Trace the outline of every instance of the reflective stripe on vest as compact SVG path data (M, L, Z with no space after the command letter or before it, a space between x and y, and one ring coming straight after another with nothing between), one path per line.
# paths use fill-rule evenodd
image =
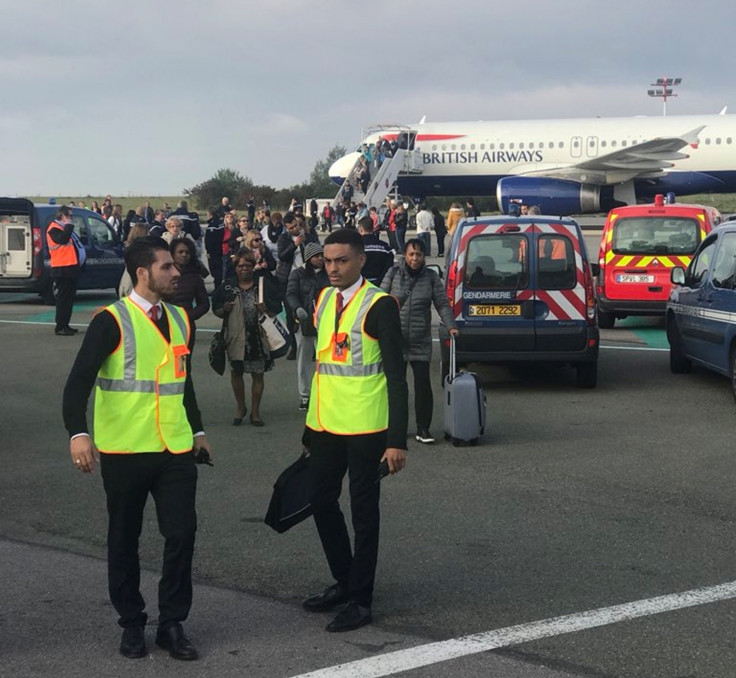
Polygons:
M317 360L306 423L310 429L344 435L366 434L386 430L388 426L388 395L379 342L364 332L365 317L374 303L387 294L366 281L344 308L339 323L338 334L347 338L343 352L337 352L335 328L336 310L336 288L326 288L319 297L315 314L315 322L318 332L316 349ZM361 414L356 417L356 406Z
M63 233L64 227L58 222L52 221L49 226L46 233L47 244L50 255L50 265L53 267L60 267L73 266L78 263L78 256L73 240L70 239L67 243L61 244L54 242L50 235L51 228L60 229Z
M192 433L183 404L186 375L186 357L188 353L189 323L184 310L166 303L162 304L169 322L171 341L167 342L154 322L131 299L125 298L106 308L118 323L121 335L120 345L104 362L96 379L95 428L95 443L101 451L109 453L132 453L169 451L173 453L187 452L192 446Z

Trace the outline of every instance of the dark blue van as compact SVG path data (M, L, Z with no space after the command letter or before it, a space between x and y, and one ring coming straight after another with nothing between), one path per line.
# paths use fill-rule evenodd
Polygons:
M736 398L736 224L727 223L714 230L703 240L694 255L688 268L676 267L672 269L671 280L674 285L667 304L667 334L670 345L670 365L672 373L685 373L690 371L693 363L729 377Z
M0 198L0 292L38 292L47 303L53 303L53 289L50 274L50 260L46 239L46 229L55 216L59 206L48 204L35 204L25 198ZM73 207L73 218L75 230L86 250L86 259L78 283L78 289L117 289L124 267L123 246L113 228L97 212Z

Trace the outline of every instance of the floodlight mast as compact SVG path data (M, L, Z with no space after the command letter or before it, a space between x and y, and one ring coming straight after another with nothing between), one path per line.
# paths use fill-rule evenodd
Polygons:
M677 97L678 95L673 93L675 86L679 86L682 82L682 78L672 78L664 77L662 78L658 78L655 83L653 83L649 86L657 89L648 89L648 96L653 97L662 98L663 102L663 116L666 116L666 103L668 97Z

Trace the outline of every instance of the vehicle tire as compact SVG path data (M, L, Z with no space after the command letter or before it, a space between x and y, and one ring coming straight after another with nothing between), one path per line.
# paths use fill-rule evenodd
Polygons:
M673 374L682 374L689 373L692 368L692 362L685 356L682 344L682 340L674 320L669 320L667 327L667 337L670 344L670 369Z
M598 325L600 329L610 329L614 327L615 321L615 315L610 312L600 311L599 309L598 314Z
M597 382L597 362L587 362L577 364L577 375L576 382L578 387L581 388L591 389L595 387Z
M459 447L460 445L460 440L459 440L453 437L452 444L454 447Z

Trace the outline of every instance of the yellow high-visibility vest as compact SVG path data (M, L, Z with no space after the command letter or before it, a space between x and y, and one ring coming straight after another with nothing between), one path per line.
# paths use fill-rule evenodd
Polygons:
M128 297L106 307L119 324L121 340L117 348L104 362L98 374L95 386L94 438L98 450L107 453L140 453L168 451L172 453L183 453L192 449L193 435L183 404L190 325L185 311L181 308L162 302L169 324L171 341L167 342L156 325L141 308Z
M366 315L375 302L387 294L370 283L365 281L343 310L336 329L336 287L325 288L318 299L315 315L315 325L318 331L316 347L317 360L306 421L306 426L315 431L325 431L340 435L352 435L379 432L388 429L388 393L379 342L365 333L363 329Z

